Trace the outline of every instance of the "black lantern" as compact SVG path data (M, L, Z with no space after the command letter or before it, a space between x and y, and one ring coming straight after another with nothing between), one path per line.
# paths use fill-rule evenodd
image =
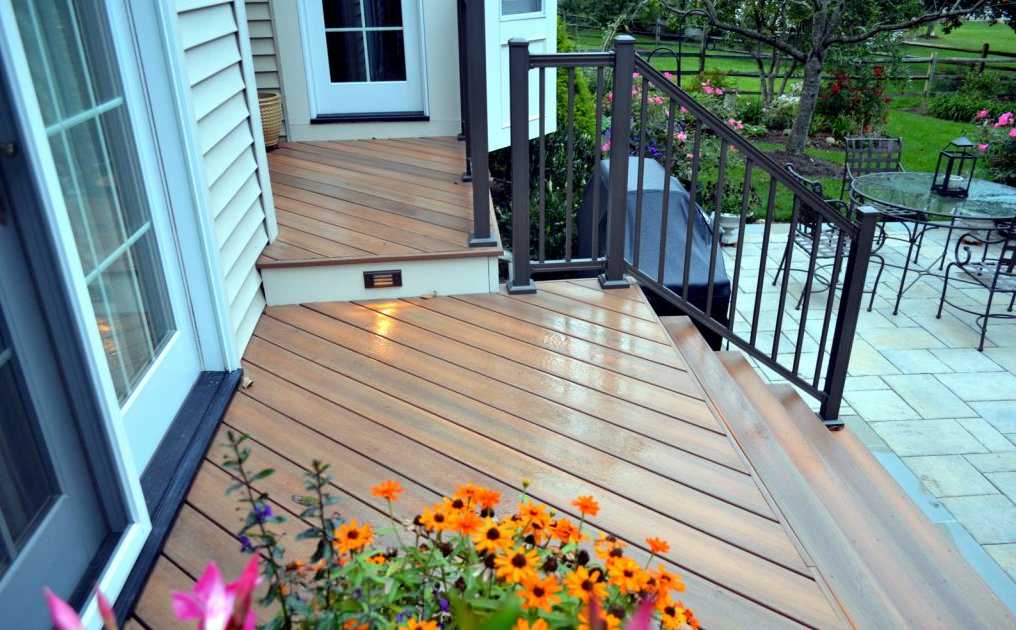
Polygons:
M942 196L964 198L968 196L970 186L973 179L977 158L976 145L966 137L960 137L950 142L948 146L941 151L937 162L931 188L933 192Z

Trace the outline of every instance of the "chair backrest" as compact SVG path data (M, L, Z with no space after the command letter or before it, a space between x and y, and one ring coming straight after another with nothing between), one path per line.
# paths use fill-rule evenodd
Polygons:
M902 138L870 137L847 137L845 141L845 152L844 177L854 177L871 173L888 172L897 172L902 170L901 158L902 152Z
M1016 238L1007 238L1003 244L999 256L999 265L998 269L1000 273L1008 275L1016 275Z
M822 223L821 215L805 205L795 196L794 202L798 220L799 229L806 231ZM786 163L785 168L798 182L809 188L817 195L825 199L825 194L821 182L807 178L800 174L791 163ZM826 199L842 216L849 218L849 207L841 201Z

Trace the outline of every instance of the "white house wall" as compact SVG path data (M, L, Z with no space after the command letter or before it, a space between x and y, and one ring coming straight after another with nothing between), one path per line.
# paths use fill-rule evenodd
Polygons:
M457 135L461 130L461 117L459 87L457 10L455 0L421 0L420 5L425 75L425 112L430 118L425 122L349 123L310 124L311 114L307 73L298 7L301 0L269 0L275 22L274 41L279 70L284 87L283 93L288 139L296 141L442 136Z
M275 231L266 161L259 118L251 115L256 99L255 70L247 34L248 21L243 0L177 0L177 30L183 56L183 68L189 93L196 150L200 153L202 186L207 215L212 224L218 255L224 303L219 306L227 315L233 338L232 367L236 367L265 304L260 277L255 267L257 258Z
M270 0L245 0L248 29L256 83L258 90L282 91L275 37L275 27L272 15L272 8ZM283 132L285 135L285 112L284 110Z

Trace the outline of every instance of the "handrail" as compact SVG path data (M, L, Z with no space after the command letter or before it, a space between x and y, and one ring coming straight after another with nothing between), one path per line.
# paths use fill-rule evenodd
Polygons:
M532 274L599 271L603 288L627 286L626 275L687 314L704 329L740 349L821 402L820 413L830 428L840 428L839 413L878 214L873 208L857 208L856 221L839 213L823 198L637 54L631 36L619 36L613 51L598 53L530 54L526 40L509 41L509 70L512 173L512 259L507 290L512 293L536 292ZM556 260L545 255L545 208L548 198L545 94L548 68L564 68L567 91L566 120L559 121L561 135L553 143L564 155L563 190L557 188L555 203L563 203L563 254ZM581 205L578 257L572 247L576 192L576 165L585 170L590 163L586 155L576 156L575 105L576 73L583 69L595 78L596 135L592 149L593 174ZM727 279L720 239L720 216L736 199L726 192L730 176L734 154L744 157L732 282ZM759 248L747 248L743 232L754 211L755 179L759 173L769 177ZM530 162L529 70L539 69L538 168L534 171ZM784 188L793 198L787 243L771 247L779 188ZM683 207L671 210L673 169L689 150L687 196L673 196ZM535 174L537 184L538 240L536 261L530 258L530 178ZM653 189L654 206L646 204L646 165L651 158L658 161L654 171L662 174L662 189ZM741 283L754 284L751 309L737 309ZM804 272L804 285L796 302L789 300L791 274ZM610 135L600 136L604 98L610 102ZM653 106L653 134L662 147L647 142L647 107ZM716 171L707 171L713 166L703 149L718 142ZM679 104L687 137L674 128ZM770 256L783 256L773 278ZM690 294L694 266L699 294ZM629 184L629 161L638 170L634 181ZM826 297L812 309L813 296L825 292ZM632 138L633 118L639 122L637 138ZM758 254L758 265L747 265L749 257ZM599 209L606 194L605 222ZM634 208L628 209L628 195L634 192ZM604 86L605 72L613 72L609 85ZM603 164L604 152L609 153L609 171ZM707 219L702 205L715 208ZM778 291L764 289L769 279ZM682 237L668 238L671 228ZM636 94L641 108L633 110ZM676 138L689 146L677 148ZM711 185L716 192L702 195ZM809 317L820 319L808 326Z
M721 119L674 83L666 79L663 74L651 66L642 56L637 56L635 63L638 70L649 77L657 89L661 89L677 100L694 115L698 123L706 125L712 133L737 146L754 162L764 165L769 172L779 172L784 168L752 143L747 141ZM821 213L825 220L835 223L841 229L854 232L858 229L853 222L839 214L821 197L792 177L781 178L781 182L806 201L807 205Z

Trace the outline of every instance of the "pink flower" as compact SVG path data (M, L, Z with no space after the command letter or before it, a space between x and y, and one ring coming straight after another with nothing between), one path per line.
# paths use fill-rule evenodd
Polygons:
M673 80L674 76L672 73L668 72L663 72L663 77L668 80Z
M254 630L256 623L256 616L251 607L252 594L258 583L258 556L254 555L247 564L236 582L225 584L220 571L215 563L210 563L190 593L173 592L172 597L172 604L175 615L181 620L199 619L198 630Z
M613 92L611 91L606 94L606 99L608 102L612 102L614 97Z
M986 143L981 143L976 145L979 152L983 153L987 151L989 145Z
M51 619L56 630L84 630L84 627L79 616L75 610L51 591L45 587L44 592L49 610Z
M983 109L976 113L975 120L981 120L988 117L989 113L988 109Z
M997 128L1013 124L1014 120L1014 116L1012 112L1006 112L999 117L997 122L994 126Z
M109 601L102 593L97 591L96 594L98 606L105 630L117 630L117 624L114 611Z
M682 143L686 142L687 138L687 134L683 131L679 131L675 136L678 141Z
M1010 138L1016 138L1016 127L1014 127L1014 128L1010 130L1009 134L1008 134Z
M601 145L601 151L606 152L610 150L611 146L611 142L607 141Z
M728 125L735 127L737 123L737 121L733 118L729 118L727 121Z
M172 592L172 608L177 618L183 621L195 619L199 620L199 630L224 630L231 619L236 596L228 590L217 565L211 561L190 593Z
M717 90L711 86L709 82L702 83L702 89L705 94L710 95L716 94Z
M715 88L714 93L715 95L720 96L724 94L724 90L721 88Z
M685 114L689 113L688 112L688 109L684 106L680 106L680 113Z
M640 77L640 74L637 72L633 72L632 76L635 80L636 79Z

